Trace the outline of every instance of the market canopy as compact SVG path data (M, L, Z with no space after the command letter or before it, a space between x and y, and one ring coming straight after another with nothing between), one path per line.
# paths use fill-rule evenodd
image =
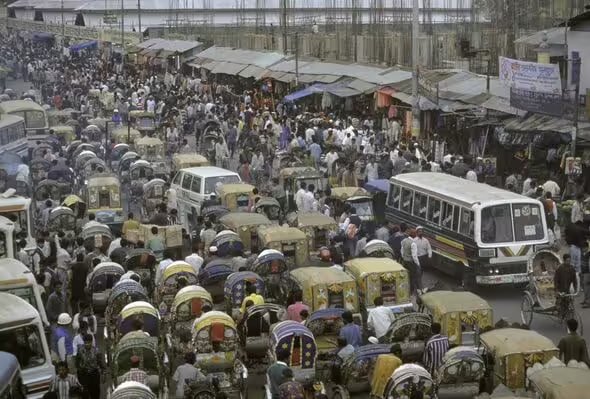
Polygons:
M328 84L318 83L311 85L303 89L290 94L284 97L284 102L292 102L316 93L328 93L338 97L343 98L364 94L364 92L350 86L355 83L355 79L348 79L346 80Z
M68 48L72 51L76 52L84 49L97 47L98 43L97 41L93 40L94 41L89 41L76 44L72 45Z

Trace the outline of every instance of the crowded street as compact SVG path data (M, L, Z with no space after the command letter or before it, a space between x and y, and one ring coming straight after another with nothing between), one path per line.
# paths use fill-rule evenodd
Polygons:
M117 398L416 399L508 398L581 399L590 387L587 346L590 314L590 212L587 165L576 159L575 144L552 141L502 149L496 133L477 140L432 132L416 132L408 108L391 98L381 107L377 91L369 104L325 92L318 96L302 86L280 97L273 80L243 79L181 62L177 52L162 62L141 62L105 45L74 43L63 46L46 36L9 29L0 34L0 398ZM546 381L575 386L576 393L553 394ZM422 127L443 123L443 117Z

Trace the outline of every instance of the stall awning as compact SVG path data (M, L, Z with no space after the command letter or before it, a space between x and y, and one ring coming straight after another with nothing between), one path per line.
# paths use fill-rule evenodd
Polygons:
M316 86L320 86L318 85L313 85L308 87L290 94L284 97L284 101L287 102L292 102L308 96L316 93L320 93L323 91Z
M326 92L338 97L344 98L359 95L363 93L348 86L349 81L344 82L338 82L330 84L317 83L306 88L290 94L284 97L284 101L291 102L310 95L318 93L324 93Z
M246 78L255 78L253 79L258 80L260 79L265 75L267 71L263 68L258 67L254 65L249 65L239 73L239 76Z
M246 68L246 65L233 63L231 62L219 62L211 71L212 73L217 74L236 75L241 71Z
M94 40L93 41L89 41L80 43L73 45L70 46L70 51L72 51L76 52L85 49L92 48L96 48L98 44L98 42Z

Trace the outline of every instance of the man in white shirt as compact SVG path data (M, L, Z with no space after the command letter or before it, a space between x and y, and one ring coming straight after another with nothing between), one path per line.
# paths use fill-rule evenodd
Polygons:
M328 169L328 173L331 177L333 175L334 171L332 167L335 161L339 159L339 157L337 153L333 147L332 147L326 156L325 160L326 160L327 165Z
M555 182L551 180L547 180L542 186L545 192L550 192L552 196L552 198L558 198L560 194L560 189L559 185Z
M294 197L295 202L298 210L303 210L304 208L304 203L303 205L305 195L306 193L306 187L307 187L305 182L301 182L300 187L300 188L296 193Z
M378 171L378 167L373 156L372 156L366 166L367 181L377 180L379 178Z
M369 310L368 314L367 323L368 328L374 332L374 336L378 339L385 336L390 326L393 322L395 320L395 316L393 312L390 308L384 306L383 298L379 296L374 299L374 303L375 307Z
M432 250L431 245L428 239L423 236L423 227L419 225L416 229L416 237L413 241L416 243L416 247L420 268L421 269L428 266L432 257Z
M171 255L173 254L171 252L167 247L164 251L163 256L163 260L160 262L156 272L155 281L156 285L158 285L162 277L162 275L164 271L168 266L174 262Z
M156 103L154 99L150 96L146 104L147 108L147 112L155 112Z
M305 140L308 145L311 144L312 140L312 139L315 135L315 130L310 126L305 132Z
M476 172L472 169L470 169L466 174L465 179L474 182L478 182L477 176Z
M415 241L416 235L416 230L410 230L407 237L401 242L401 254L404 266L408 271L410 275L410 287L412 295L417 289L421 288L418 277L421 269L417 249L417 245Z
M107 251L107 256L109 256L110 257L113 251L118 248L121 248L121 237L117 237L116 239L111 242Z
M306 191L303 198L303 208L302 210L306 212L310 212L314 210L313 209L315 199L314 195L315 187L312 183L308 187L309 190Z
M197 274L198 274L200 269L204 262L204 259L199 255L198 254L199 247L198 243L195 242L193 245L193 249L192 254L191 254L186 257L185 258L185 262L186 262L191 265Z

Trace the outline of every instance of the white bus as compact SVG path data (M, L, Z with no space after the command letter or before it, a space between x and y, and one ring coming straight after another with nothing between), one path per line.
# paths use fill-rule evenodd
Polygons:
M0 155L6 152L14 153L22 157L28 156L28 146L25 128L25 120L21 117L14 115L9 115L0 113Z
M177 192L177 199L180 222L186 227L190 225L189 220L192 215L199 215L204 201L210 199L211 195L216 193L216 188L221 184L237 183L241 181L240 177L237 173L217 167L209 166L203 167L195 167L182 169L178 171L172 181L171 186Z
M24 119L25 123L25 128L29 148L35 148L37 140L44 140L49 134L49 127L48 118L45 109L40 105L31 100L13 100L0 103L0 114L18 116Z
M433 251L433 266L449 274L459 277L465 286L481 285L518 284L527 282L527 261L538 249L549 244L543 204L539 201L485 184L473 182L442 173L418 172L397 175L391 179L386 208L386 219L398 224L404 222L410 227L423 226L425 235L430 241Z
M27 398L32 399L42 398L49 389L55 375L55 369L53 365L42 321L36 309L24 300L12 294L0 292L0 341L0 351L12 353L18 359L22 373L23 382L26 388Z

